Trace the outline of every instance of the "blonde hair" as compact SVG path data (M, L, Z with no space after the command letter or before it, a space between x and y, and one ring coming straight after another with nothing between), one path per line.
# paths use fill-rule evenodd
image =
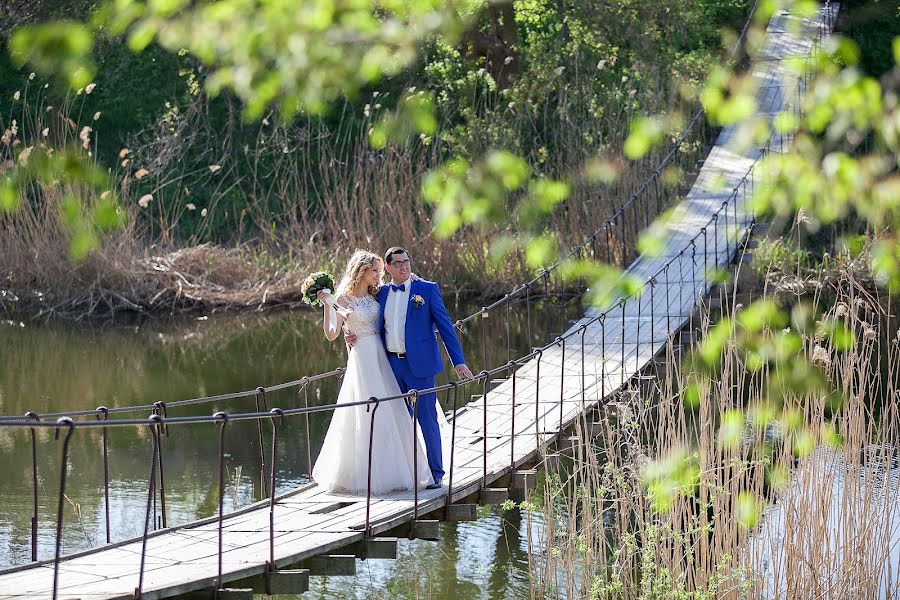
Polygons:
M369 251L357 249L350 258L340 281L335 292L336 296L347 295L351 293L361 281L363 276L369 269L376 268L376 265L383 262L379 256ZM368 293L374 296L378 290L378 286L369 286Z

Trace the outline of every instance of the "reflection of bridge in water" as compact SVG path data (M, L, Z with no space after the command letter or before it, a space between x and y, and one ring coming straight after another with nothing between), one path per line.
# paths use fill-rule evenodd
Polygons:
M59 557L66 469L61 474L55 560L38 561L0 571L0 597L157 598L198 591L211 594L223 588L289 593L305 590L311 574L352 574L356 557L394 558L397 535L436 539L438 518L459 520L474 519L475 499L488 504L524 495L534 483L534 468L553 460L552 448L565 447L568 432L591 428L591 410L655 368L655 359L679 331L692 327L713 286L715 271L741 259L755 221L743 208L753 190L755 162L766 153L781 150L784 138L735 150L735 129L723 129L690 190L667 222L661 255L633 257L637 232L668 206L662 170L678 161L687 135L703 118L698 112L685 133L632 198L599 229L558 263L490 306L456 323L460 333L476 335L499 323L513 302L523 302L530 311L531 299L544 294L560 264L576 257L629 265L628 275L641 282L640 291L617 299L602 310L593 309L544 346L480 374L472 381L446 384L436 388L446 409L452 409L452 453L446 488L361 497L325 494L314 483L276 497L274 493L279 430L285 419L307 419L312 412L334 410L334 406L267 411L266 393L288 388L304 390L318 380L341 375L336 371L249 392L143 407L130 407L0 420L0 427L54 428L62 438L63 465L67 462L69 440L83 427L148 427L152 444L144 535L75 554ZM167 528L162 441L168 429L205 426L219 427L219 515L183 526ZM781 111L797 110L807 76L792 74L784 58L810 55L833 23L837 7L828 3L810 20L779 13L769 23L766 44L751 71L757 83L758 113L770 118ZM257 421L267 499L224 516L224 458L230 422ZM256 397L257 413L168 418L168 410L181 406L239 397ZM157 413L150 420L118 418L121 413L150 408ZM373 419L381 402L403 402L402 397L371 400ZM271 450L263 451L266 431L270 431ZM162 529L151 531L160 513ZM463 396L478 392L464 405Z

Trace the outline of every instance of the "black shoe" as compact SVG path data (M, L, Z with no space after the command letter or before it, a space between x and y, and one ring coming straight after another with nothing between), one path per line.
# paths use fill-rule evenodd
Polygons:
M437 489L442 487L442 478L436 478L433 483L430 484L426 486L426 489Z

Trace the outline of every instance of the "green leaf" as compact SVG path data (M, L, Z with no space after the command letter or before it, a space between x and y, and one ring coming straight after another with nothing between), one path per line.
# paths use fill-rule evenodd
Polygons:
M760 300L753 303L748 307L741 311L737 318L739 324L750 332L754 333L762 331L765 327L776 328L783 327L785 322L785 317L774 303L770 300Z
M729 318L725 318L714 326L700 346L699 351L702 361L709 367L714 367L718 365L727 345L731 339L734 329L734 322Z
M75 197L69 196L63 198L60 204L60 209L63 220L67 227L71 230L83 227L83 216L81 200Z
M735 449L740 445L744 430L744 421L743 412L736 410L729 410L723 415L719 430L718 440L721 447L728 449Z
M730 125L745 120L756 112L757 104L755 97L748 93L741 93L732 97L721 105L717 113L717 120L719 125Z
M760 511L757 500L753 494L749 492L741 492L738 497L737 501L736 512L738 522L743 528L752 529L759 522Z
M531 267L540 268L548 266L553 263L558 255L558 248L555 239L547 235L536 238L529 242L525 254L526 260Z
M800 458L805 458L815 449L815 439L811 432L806 428L802 428L795 434L793 441L793 451L794 455Z
M626 156L632 160L636 160L646 155L650 150L662 140L664 131L660 120L656 118L642 117L638 117L632 122L629 135L625 142L623 149Z
M518 156L506 151L493 151L487 156L486 163L489 170L495 175L499 176L504 188L508 191L512 191L524 185L531 173L531 169L525 160Z
M696 383L691 383L685 388L684 395L684 404L691 408L699 408L702 395L700 384Z
M101 231L110 231L121 227L124 223L124 214L120 209L116 200L111 197L101 199L95 203L92 212L92 223Z
M19 66L29 63L38 71L65 77L73 88L80 88L90 82L94 69L89 57L93 44L93 37L87 27L82 24L71 21L57 21L38 25L30 25L18 28L10 35L9 46L11 55L15 63Z
M773 119L773 127L776 133L783 135L793 133L799 125L799 118L792 113L788 112L781 112Z
M80 228L72 234L69 245L69 253L70 259L74 262L81 262L92 252L99 246L99 241L95 233L91 230L87 228Z
M827 333L835 350L840 351L845 351L849 350L854 346L856 342L854 333L841 321L836 321L829 324L826 328Z
M387 146L388 137L384 121L380 121L371 128L369 132L369 143L373 149L382 149Z
M11 178L7 176L0 187L0 210L6 213L11 213L17 210L21 203L21 199L18 193L15 185Z

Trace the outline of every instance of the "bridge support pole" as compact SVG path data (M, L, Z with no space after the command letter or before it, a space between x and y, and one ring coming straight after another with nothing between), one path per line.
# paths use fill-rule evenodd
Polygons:
M356 575L356 556L350 554L348 555L322 555L313 557L306 560L301 563L304 569L307 570L309 575L313 575L320 576L324 575L337 576L352 576Z
M471 504L465 503L463 504L452 504L447 507L446 516L446 520L449 522L463 522L476 520L477 516L476 512L477 506L476 504Z
M347 553L351 553L355 556L364 560L369 559L396 559L398 542L397 537L375 537L357 542L348 546L344 549Z
M505 503L509 498L509 490L506 488L483 488L480 492L480 503L483 505L495 505Z
M510 483L510 492L511 498L515 501L521 501L527 499L529 493L536 488L537 478L537 472L533 469L527 470L520 470L511 474Z

